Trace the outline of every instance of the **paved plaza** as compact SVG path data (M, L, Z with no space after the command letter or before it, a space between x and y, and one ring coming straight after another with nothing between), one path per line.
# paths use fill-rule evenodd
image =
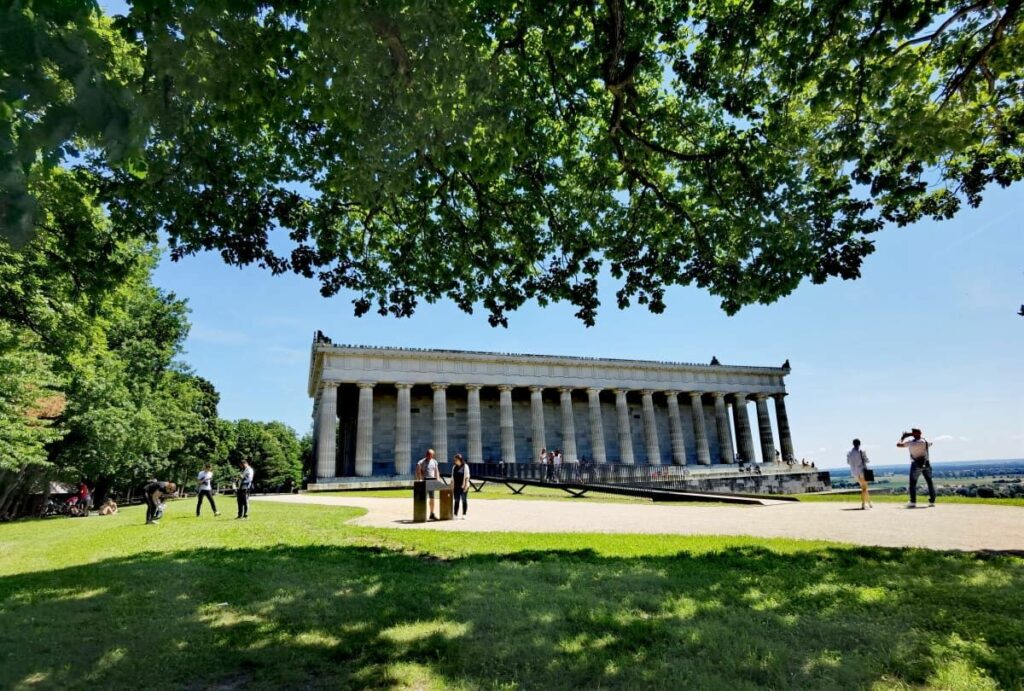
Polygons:
M908 509L897 503L876 503L874 509L861 511L857 502L781 502L766 506L743 506L616 503L533 500L470 499L469 519L412 524L412 501L410 497L390 499L307 494L262 496L254 500L356 507L366 509L366 514L351 521L354 526L455 531L498 531L556 533L570 532L701 535L741 535L761 537L824 540L883 547L917 547L945 550L1024 550L1024 508L976 504L939 504L934 508Z

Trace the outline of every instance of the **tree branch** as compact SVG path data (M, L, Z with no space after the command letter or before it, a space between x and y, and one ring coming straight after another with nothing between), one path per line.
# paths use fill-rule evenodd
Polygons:
M387 46L396 72L408 86L411 81L411 62L410 57L403 43L396 24L388 19L375 13L370 16L369 21L371 26L377 35Z
M940 36L951 24L974 11L991 5L991 0L981 0L973 4L956 12L945 21L932 33L912 39L906 41L895 49L893 55L897 54L909 46L932 41Z
M988 42L974 55L965 68L956 74L944 90L942 106L946 105L953 94L959 91L970 74L984 61L997 45L1007 27L1012 24L1021 7L1022 0L1010 0L1004 13L997 22L994 30Z
M679 152L649 140L641 136L635 132L626 124L621 124L620 129L630 137L648 149L666 156L680 162L687 163L699 161L707 161L720 158L726 154L727 150L724 146L708 152L692 153L687 153Z

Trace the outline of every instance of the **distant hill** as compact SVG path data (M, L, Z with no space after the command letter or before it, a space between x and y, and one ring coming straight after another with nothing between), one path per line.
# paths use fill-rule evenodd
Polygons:
M937 473L968 471L973 471L977 473L990 474L1024 473L1024 459L990 459L988 460L956 461L932 462L933 470ZM877 473L907 473L909 462L892 465L881 465L869 464ZM848 465L841 468L825 469L834 477L850 477L850 471Z

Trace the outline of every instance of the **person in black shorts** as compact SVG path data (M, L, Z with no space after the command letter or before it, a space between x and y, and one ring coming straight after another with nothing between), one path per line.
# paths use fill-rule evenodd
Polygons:
M425 456L417 462L415 470L415 479L418 481L436 481L441 480L441 477L438 464L435 458L435 453L434 449L428 449ZM429 520L438 520L435 511L435 495L434 490L428 488L427 493L429 508Z
M177 489L176 484L172 482L164 482L153 480L144 486L143 491L144 500L147 506L146 525L154 525L158 524L163 512L163 497L173 495Z

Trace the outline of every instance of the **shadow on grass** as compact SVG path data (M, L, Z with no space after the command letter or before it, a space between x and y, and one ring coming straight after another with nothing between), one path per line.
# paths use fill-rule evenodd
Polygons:
M628 558L600 556L592 551L522 551L507 555L476 555L449 559L369 547L341 546L279 547L260 549L215 549L146 554L59 570L0 578L0 687L137 687L144 676L156 687L194 688L483 687L806 688L932 685L950 688L1018 687L1024 677L1019 651L1024 637L1024 561L1008 557L881 549L824 549L785 555L758 548L735 548L712 554Z

